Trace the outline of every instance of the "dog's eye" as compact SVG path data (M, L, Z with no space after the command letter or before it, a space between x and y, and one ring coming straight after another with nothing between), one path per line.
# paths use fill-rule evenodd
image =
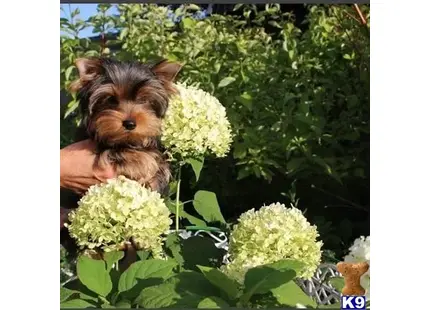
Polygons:
M105 102L110 105L117 105L118 103L117 99L115 97L111 96L112 97L108 97Z

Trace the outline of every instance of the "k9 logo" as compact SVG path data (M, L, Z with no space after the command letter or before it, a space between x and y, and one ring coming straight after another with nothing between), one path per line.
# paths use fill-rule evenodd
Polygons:
M365 296L342 296L341 299L341 310L360 309L366 309L366 300Z

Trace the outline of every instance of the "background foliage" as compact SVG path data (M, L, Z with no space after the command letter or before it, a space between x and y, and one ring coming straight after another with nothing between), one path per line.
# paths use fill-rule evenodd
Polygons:
M305 211L310 221L318 225L326 248L340 256L356 236L369 234L369 35L369 24L364 25L359 21L353 7L345 5L317 6L306 6L305 27L297 23L293 14L281 10L279 5L266 5L261 9L254 5L236 5L235 9L239 14L212 14L202 19L201 9L195 5L180 6L174 9L150 4L117 4L119 14L113 16L106 13L110 5L100 4L96 15L85 21L79 19L79 10L67 12L68 18L61 18L61 90L65 90L77 73L73 65L75 59L84 56L106 55L120 59L144 61L163 58L183 63L184 67L180 77L180 81L199 84L201 88L215 95L226 108L235 136L232 151L226 159L207 159L201 179L196 182L192 171L185 171L181 200L188 200L197 189L204 189L216 192L223 213L231 223L243 211L276 201L293 204ZM73 131L80 118L76 113L77 101L69 95L61 111L61 147L73 142ZM95 38L79 38L79 31L90 26L94 27ZM368 22L370 12L368 7L360 6Z

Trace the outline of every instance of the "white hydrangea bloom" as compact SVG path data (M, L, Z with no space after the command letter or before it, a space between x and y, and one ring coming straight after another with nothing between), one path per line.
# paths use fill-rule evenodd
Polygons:
M261 265L272 263L284 259L292 259L300 261L305 264L305 268L298 276L302 278L309 278L313 276L321 260L321 252L322 242L316 240L319 236L316 227L310 224L299 209L293 207L288 209L284 204L275 203L268 206L263 206L260 210L256 211L253 209L242 214L239 219L239 223L234 226L230 238L229 247L229 251L231 263L221 267L221 270L231 277L235 279L242 284L244 280L244 276L248 269Z
M361 236L354 241L353 245L349 248L350 252L345 258L345 262L350 262L354 263L361 262L367 262L369 265L369 269L360 279L360 283L362 287L366 290L366 299L370 301L370 236L365 237Z
M161 141L173 153L179 154L184 158L191 156L199 156L210 152L214 154L218 157L223 157L228 153L232 140L231 126L226 116L226 110L216 98L200 89L194 87L181 84L176 84L179 94L170 99L169 106L163 121Z
M162 239L161 235L167 232L172 222L169 211L159 193L150 190L142 186L137 182L121 176L117 178L109 180L105 183L92 186L79 202L79 207L69 214L70 223L68 227L71 236L76 239L81 249L101 249L105 251L120 250L132 238L139 248L151 251L156 256L160 256L162 249Z

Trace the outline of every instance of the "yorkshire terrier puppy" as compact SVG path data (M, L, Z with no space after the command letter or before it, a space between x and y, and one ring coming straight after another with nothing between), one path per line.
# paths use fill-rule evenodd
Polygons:
M164 60L154 65L145 64L134 62L122 62L105 58L83 58L76 61L79 77L70 87L71 91L76 92L83 124L78 130L78 140L91 139L96 142L96 165L101 168L112 164L118 174L137 181L153 190L164 194L168 187L170 176L169 166L160 149L159 138L161 131L161 122L168 107L169 99L175 92L174 81L181 68L179 64ZM60 227L69 213L62 208L60 218Z
M77 92L81 113L83 117L83 139L90 138L97 143L97 165L101 167L108 165L114 165L118 174L137 181L155 191L162 193L168 185L170 173L169 168L159 149L159 137L161 133L161 121L167 109L170 96L175 93L173 82L180 69L180 64L163 61L153 66L132 62L121 62L109 59L79 59L75 62L79 72L79 79L71 85L71 90Z

